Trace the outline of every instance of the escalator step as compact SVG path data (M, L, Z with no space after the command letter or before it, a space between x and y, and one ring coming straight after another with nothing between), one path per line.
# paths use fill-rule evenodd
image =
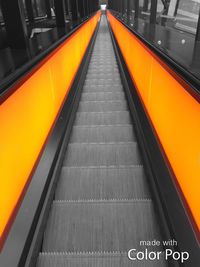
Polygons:
M111 67L109 66L115 67L119 66L118 65L116 60L107 59L108 56L105 55L105 58L100 57L98 58L99 57L94 57L94 59L91 59L90 64L91 69L94 66L98 67L103 65L106 66Z
M71 137L70 142L73 143L77 142L82 143L95 143L102 142L100 143L109 142L125 142L134 141L136 140L132 125L124 125L122 126L74 126L73 128Z
M125 96L123 92L112 92L114 93L110 92L111 93L107 92L96 92L94 93L82 93L81 101L101 101L118 100L125 100Z
M64 167L62 168L61 177L58 186L56 190L55 200L66 200L89 199L123 199L146 198L150 198L148 187L146 183L146 179L144 171L142 166L132 166L134 167L114 168L92 168Z
M114 78L115 81L117 78L119 78L119 74L118 73L108 72L99 72L101 73L97 72L96 73L92 72L94 73L88 73L86 77L86 79L107 79Z
M100 53L99 51L99 54L97 50L96 52L94 51L92 52L94 52L92 57L91 59L91 63L93 60L99 59L97 60L103 60L107 61L111 60L109 61L115 61L116 63L116 58L114 57L114 53L112 52L113 53L109 53L109 49L108 48L106 52L105 50L105 56L102 50L101 52L103 53Z
M112 64L116 66L117 66L117 62L115 58L112 57L114 56L103 55L105 56L99 55L99 56L97 55L95 56L93 56L90 61L90 65L91 67L94 63L96 66L96 64L100 65L99 64L101 65L102 64L106 65L104 64L108 65L106 64L110 65Z
M84 86L84 92L114 92L112 93L117 92L122 92L122 85L116 84L112 83L114 84L97 85L99 84L94 85L90 85Z
M117 62L114 56L112 55L114 54L109 55L108 53L104 55L100 54L94 54L92 57L90 62L92 63L93 62L98 62L96 61L101 62L116 63L117 65Z
M99 72L104 71L110 72L114 71L112 72L118 71L119 73L119 70L117 66L109 65L96 65L92 66L89 66L88 70L89 72L92 71L101 71Z
M153 206L151 200L143 199L144 200L96 201L54 201L51 210L43 242L43 252L99 252L104 251L111 252L115 251L126 252L131 248L140 249L140 240L159 240L158 226L156 221Z
M122 86L121 81L120 79L115 79L109 78L111 79L89 79L85 81L84 88L88 86L105 86L105 84L108 88L109 84L111 86L113 86L113 84L116 86Z
M78 111L81 112L101 112L118 111L124 111L128 110L127 103L124 101L114 101L110 100L112 101L95 101L91 102L91 101L88 102L84 101L80 101L79 106L79 107Z
M131 119L130 115L128 111L121 111L119 112L77 112L76 116L75 125L119 125L119 124L122 125L131 124Z
M136 165L141 163L141 161L138 149L137 143L133 142L127 143L101 143L103 144L97 143L93 144L89 143L69 143L67 151L64 161L63 165L66 166L119 166Z
M119 75L119 71L116 67L113 71L113 69L110 69L109 73L108 70L104 69L105 68L96 69L92 68L94 69L89 69L87 73L87 75L99 75L97 74L104 75L108 75L106 74L111 75Z
M130 261L128 258L127 253L124 253L115 252L111 253L93 253L95 254L84 253L76 254L78 253L73 254L61 253L62 254L45 253L41 253L38 260L38 266L36 267L134 267L167 267L167 265L163 258L162 257L160 261L153 261L149 260L141 261Z
M104 61L106 60L102 61L104 60L100 61L98 60L94 60L90 62L90 68L96 68L98 65L98 68L100 68L104 66L108 67L107 68L111 67L112 68L117 68L118 66L116 62L114 61Z

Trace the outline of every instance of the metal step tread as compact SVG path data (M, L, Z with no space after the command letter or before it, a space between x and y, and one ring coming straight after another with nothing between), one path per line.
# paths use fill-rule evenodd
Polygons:
M121 92L123 92L123 88L121 84L117 83L116 83L112 81L112 84L110 81L110 83L106 83L100 84L99 83L93 84L84 84L83 91L86 91L88 89L92 89L90 88L95 89L96 87L96 90L101 90L105 91L103 90L109 91L108 89L112 88L112 90L121 90Z
M168 267L162 256L160 260L156 261L147 260L143 261L134 261L129 260L127 253L119 252L104 252L100 253L93 252L89 253L41 253L39 256L38 263L37 267L134 267Z
M103 72L98 73L100 72L96 73L88 73L86 77L86 79L108 79L112 77L112 78L117 79L119 78L119 74L118 72L116 73L112 71L108 72L110 71L106 72L103 73Z
M95 66L101 67L105 67L103 66L108 67L115 67L117 68L118 66L116 61L110 60L105 60L98 59L94 60L91 60L90 63L90 68L97 67Z
M82 101L102 101L119 100L125 100L125 96L123 92L92 92L88 93L82 93L81 100Z
M92 68L88 69L87 75L88 74L98 74L98 73L102 74L111 73L115 74L119 74L119 70L116 66L114 69L110 68L110 70L105 69L102 67L100 68Z
M91 143L104 142L123 142L134 141L136 140L132 125L128 125L118 126L114 125L112 126L91 126L93 127L88 126L84 126L80 127L74 126L72 130L71 138L70 139L70 143L88 143L93 142Z
M151 201L147 200L136 200L126 201L84 202L55 202L53 203L46 230L43 243L43 252L61 252L65 251L70 252L89 252L94 251L98 252L105 251L127 251L131 248L139 248L139 242L142 240L153 240L159 238L158 227L155 218L154 210Z
M122 92L122 87L117 85L118 86L112 85L108 85L110 86L87 86L85 87L83 92L92 92L90 93L98 92L102 92L115 93Z
M86 80L84 84L84 89L83 89L84 91L85 87L88 87L93 86L91 87L105 86L105 84L107 88L109 85L112 86L117 86L122 88L121 80L119 79L89 79L87 80Z
M97 143L94 144L90 143L69 143L65 158L63 164L65 166L108 166L115 165L113 166L124 165L129 165L140 164L141 160L137 144L136 142L124 143L101 143L103 144Z
M105 67L101 66L93 66L88 68L88 73L105 72L111 72L116 73L114 72L118 73L117 72L119 73L119 70L117 66L103 66Z
M61 173L60 180L58 186L56 190L55 199L58 200L68 200L91 199L118 199L150 198L150 196L144 171L143 166L133 166L135 167L113 168L71 168L63 167Z
M131 120L130 113L127 111L122 111L118 112L117 111L113 112L77 112L75 121L74 125L111 125L122 124L120 125L127 124L131 124Z
M85 83L96 84L94 85L101 83L102 81L102 84L108 84L110 82L115 82L121 84L121 80L120 77L112 77L112 78L110 77L105 79L103 78L99 79L101 78L94 78L92 77L87 79L86 78Z
M113 80L115 80L119 77L119 73L116 73L112 71L107 71L109 72L98 72L94 73L96 72L88 73L87 75L87 79L106 79L104 80L108 79L113 78Z
M128 110L128 107L126 101L120 100L118 101L92 101L94 102L88 101L80 101L79 105L78 112L86 111L87 112L99 112L116 111L121 111Z
M101 56L96 56L91 58L90 64L92 65L95 64L102 65L100 64L108 65L106 64L111 65L112 65L112 64L117 66L117 62L115 58L114 60L112 56L110 57L107 55L103 55L105 56L99 55Z
M105 101L101 100L97 100L93 101L93 103L90 102L92 101L82 101L82 100L78 103L82 104L86 104L88 103L89 105L98 104L105 104L103 103L108 104L114 104L112 103L117 104L126 104L126 101L124 100L109 100Z

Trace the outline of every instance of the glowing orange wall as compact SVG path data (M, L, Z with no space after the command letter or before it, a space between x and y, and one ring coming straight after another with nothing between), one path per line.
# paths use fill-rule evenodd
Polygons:
M35 69L29 78L8 98L0 105L0 237L3 238L4 232L26 184L37 159L65 98L67 95L74 78L99 19L100 12L87 22L68 39L55 51L46 59L42 63L39 68Z
M200 105L185 89L161 64L152 54L147 47L145 49L144 44L108 12L108 18L125 60L133 80L154 127L171 165L176 176L178 182L192 213L198 227L200 230Z

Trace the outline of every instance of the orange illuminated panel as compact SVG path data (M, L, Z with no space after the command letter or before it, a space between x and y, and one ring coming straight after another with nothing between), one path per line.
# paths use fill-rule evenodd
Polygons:
M200 105L170 73L163 66L144 44L108 12L108 18L133 80L159 138L173 170L196 223L200 230Z
M46 59L42 63L39 68L35 69L31 74L27 80L22 83L16 91L1 104L0 109L0 242L5 236L5 231L11 217L16 207L24 189L27 184L32 171L47 137L73 81L80 64L101 14L99 13L93 17L80 28L55 51Z

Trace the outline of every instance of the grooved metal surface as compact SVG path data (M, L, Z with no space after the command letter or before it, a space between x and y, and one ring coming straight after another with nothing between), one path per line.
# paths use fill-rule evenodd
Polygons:
M86 112L98 112L115 111L123 111L128 109L127 105L125 101L121 101L120 100L116 101L81 101L79 105L79 112L85 111Z
M137 144L136 142L132 142L128 143L69 143L65 159L63 165L66 166L112 166L140 164L141 162Z
M131 125L125 125L119 126L115 125L111 125L109 126L106 125L102 126L74 126L73 129L71 139L71 143L96 143L101 142L99 143L114 142L129 142L134 141L136 140L135 135L133 129Z
M131 124L131 120L130 115L128 111L121 111L117 112L77 112L75 123L75 125L86 125L90 126L97 125L118 125Z
M99 66L99 69L92 68L88 69L87 76L91 75L91 77L95 77L93 78L97 77L97 76L99 72L99 70L100 72L101 70L100 75L104 77L104 79L113 75L119 75L119 71L116 67L112 69L112 68L109 69L109 73L107 68L100 68Z
M82 96L82 101L107 101L114 100L112 101L121 100L125 100L125 97L123 92L112 92L114 93L110 92L111 93L107 92L99 92L95 93L92 92L88 93L83 93Z
M132 248L140 249L139 242L142 240L151 240L159 238L157 226L151 201L147 200L140 201L132 200L126 201L106 201L102 203L101 201L87 202L54 202L52 208L44 239L43 248L43 252L61 252L65 251L72 252L80 251L84 252L101 251L118 251L125 252Z
M85 253L81 254L73 254L75 255L69 254L48 254L44 253L39 256L39 258L38 267L134 267L159 267L166 266L166 265L163 258L163 256L160 261L149 261L151 260L139 261L135 262L129 260L126 253L99 253L89 254Z
M141 249L140 240L161 240L160 232L156 218L153 203L149 192L147 178L144 171L134 131L123 89L115 56L105 17L102 16L101 22L84 86L82 95L66 154L63 162L63 166L48 220L43 242L42 251L38 259L38 267L51 267L55 266L72 267L86 266L103 267L127 267L131 266L146 267L166 266L165 260L153 261L130 261L127 256L127 252L132 248ZM157 247L151 250L161 249Z
M116 82L108 82L110 83L98 84L91 84L85 85L84 90L84 92L121 92L123 90L122 85L114 83ZM109 71L108 69L107 71Z
M104 72L100 73L96 72L89 72L87 75L87 79L106 79L104 78L109 79L114 78L115 81L117 77L118 80L119 78L119 73L117 72Z
M145 174L142 166L130 166L128 167L123 167L119 168L113 167L99 168L101 167L91 168L82 167L74 168L63 168L61 175L60 181L57 189L55 199L58 200L65 200L88 199L119 199L150 198L149 190L145 181Z
M118 85L119 87L122 86L121 83L119 76L117 79L113 77L114 78L103 79L105 78L99 79L89 79L85 81L85 85L86 87L93 86L94 84L98 87L99 86L105 86L103 85L110 86L108 85L112 86L113 84L117 87Z

